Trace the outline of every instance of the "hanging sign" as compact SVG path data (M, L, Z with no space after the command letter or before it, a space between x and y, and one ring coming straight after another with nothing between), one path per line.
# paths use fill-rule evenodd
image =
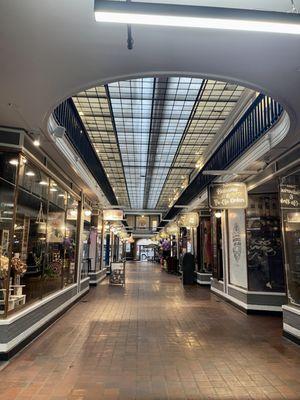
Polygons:
M106 209L108 210L103 210L103 220L106 221L119 221L123 220L123 210L113 209Z
M280 187L280 204L282 209L298 209L300 206L300 190L299 186L295 185L287 184L281 184Z
M183 214L182 214L178 217L177 221L177 225L178 227L197 228L199 224L199 214L196 212L191 212Z
M208 191L209 205L211 209L244 209L248 207L248 197L247 188L244 183L236 182L231 183L214 183L209 186Z

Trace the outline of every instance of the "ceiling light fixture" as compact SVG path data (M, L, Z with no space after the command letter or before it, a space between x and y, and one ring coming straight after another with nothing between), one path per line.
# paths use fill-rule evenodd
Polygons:
M221 219L222 215L221 211L216 211L215 213L215 217L219 219L220 217Z
M35 147L39 147L40 145L40 136L39 134L35 134L34 133L33 144Z
M246 31L275 33L286 34L300 34L300 15L296 13L286 13L262 11L212 7L150 3L128 2L101 0L95 0L95 18L97 22L105 22L131 24L154 25L197 28Z
M18 163L18 159L11 159L9 162L9 164L14 166L18 166L19 162Z
M27 171L25 174L25 175L30 177L35 176L35 173L32 171Z

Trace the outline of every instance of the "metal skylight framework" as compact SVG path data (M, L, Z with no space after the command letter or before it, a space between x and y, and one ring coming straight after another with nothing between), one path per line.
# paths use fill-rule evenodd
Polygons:
M154 95L154 100L151 131L151 136L156 144L156 149L151 151L155 153L148 168L152 170L149 179L149 190L145 197L145 208L155 208L176 153L192 111L193 107L201 89L203 80L199 79L178 77L172 77L168 78L157 79L156 88Z
M106 172L107 176L110 181L119 203L127 207L130 206L122 164L117 138L114 130L106 87L104 86L99 86L80 93L73 98L74 103L85 126L91 140Z
M162 77L158 78L146 78L117 82L84 91L73 98L74 102L116 194L120 205L137 209L167 208L187 182L189 176L197 163L243 94L244 88L236 85L215 81L181 77Z
M108 88L116 129L127 185L128 194L130 199L131 207L135 209L139 209L143 208L145 181L147 162L148 146L151 121L151 116L154 82L154 78L143 78L134 80L124 81L109 84Z
M166 208L170 205L182 189L184 188L189 176L196 167L197 162L202 158L208 145L210 144L219 130L234 108L244 92L245 88L237 85L218 81L208 80L204 82L202 92L195 105L195 110L188 124L185 135L179 147L172 166L169 171L168 177L166 181L157 206L159 207Z

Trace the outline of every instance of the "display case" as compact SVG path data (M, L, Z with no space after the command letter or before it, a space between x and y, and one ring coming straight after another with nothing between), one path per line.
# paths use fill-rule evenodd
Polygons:
M74 193L62 182L54 178L50 170L33 158L20 152L10 152L4 149L0 154L0 248L1 252L0 265L0 314L4 316L69 285L76 281L76 255L77 239L78 205L79 197Z

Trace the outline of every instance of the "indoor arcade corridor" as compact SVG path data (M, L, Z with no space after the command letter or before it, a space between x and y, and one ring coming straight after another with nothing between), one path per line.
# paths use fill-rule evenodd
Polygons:
M300 399L300 348L282 337L282 317L246 315L218 298L207 289L196 285L183 288L179 278L161 271L159 265L148 263L127 263L127 279L125 287L109 286L107 280L94 289L37 339L8 363L1 373L0 399L21 400L27 399L52 400L75 399L127 400L235 399Z

